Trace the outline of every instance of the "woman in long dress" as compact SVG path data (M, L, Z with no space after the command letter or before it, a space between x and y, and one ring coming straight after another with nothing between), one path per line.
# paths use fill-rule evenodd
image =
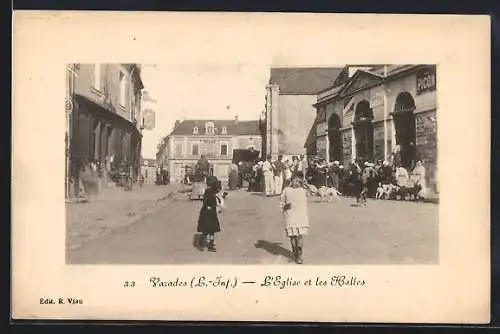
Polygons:
M281 204L283 208L284 222L284 226L286 234L290 239L293 254L295 262L299 264L303 264L302 253L304 236L307 235L310 227L308 215L308 206L306 190L302 187L301 180L297 175L292 176L291 185L285 188L281 195Z
M397 185L399 188L400 198L401 200L405 200L406 198L409 180L409 175L406 169L405 169L401 164L397 166L395 174L396 181Z
M362 173L362 172L361 168L355 160L351 164L349 174L349 181L350 189L352 193L356 198L356 203L358 207L359 207L361 203L363 186L361 177Z
M413 170L412 174L414 175L415 179L415 184L420 186L421 188L420 192L418 194L420 197L425 198L427 186L426 185L426 171L421 160L418 160L414 169Z

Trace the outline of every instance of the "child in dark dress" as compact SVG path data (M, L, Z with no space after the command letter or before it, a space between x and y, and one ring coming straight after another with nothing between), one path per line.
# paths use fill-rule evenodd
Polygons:
M197 232L202 233L202 237L200 239L200 249L204 250L204 247L208 247L208 250L212 252L216 252L215 241L215 233L220 232L220 226L217 214L217 209L218 203L217 194L221 185L219 181L214 177L209 177L207 180L207 187L204 194L202 207L200 211L197 228Z

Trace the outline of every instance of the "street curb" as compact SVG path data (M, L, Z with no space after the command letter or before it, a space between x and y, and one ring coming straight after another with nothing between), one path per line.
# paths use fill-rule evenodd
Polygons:
M71 245L70 246L66 245L66 251L72 251L77 250L81 248L88 243L92 242L106 236L115 231L121 229L131 226L140 220L162 208L176 201L174 197L178 191L177 187L174 189L169 190L167 194L157 199L151 201L148 207L150 209L139 210L140 213L134 216L128 223L118 227L114 229L111 228L106 230L106 232L97 235L82 242ZM68 237L66 235L66 242Z

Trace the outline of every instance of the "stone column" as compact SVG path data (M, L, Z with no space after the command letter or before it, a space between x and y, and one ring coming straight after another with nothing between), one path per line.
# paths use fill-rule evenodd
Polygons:
M265 147L266 155L271 153L271 148L272 120L272 113L271 104L272 106L271 100L272 96L271 91L271 85L267 85L266 88L266 111L265 109L266 127L265 139L266 149ZM265 155L262 159L266 159Z
M271 144L271 148L270 152L274 158L272 159L277 159L279 152L279 93L279 85L271 85Z

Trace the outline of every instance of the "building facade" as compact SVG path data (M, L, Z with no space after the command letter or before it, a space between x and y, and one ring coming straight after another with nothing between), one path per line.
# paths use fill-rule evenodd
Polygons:
M157 151L156 156L156 162L157 166L163 167L168 165L168 151L169 153L168 146L168 136L161 139L156 148Z
M117 166L126 164L133 178L137 177L140 169L141 135L140 123L141 117L141 92L144 87L141 78L141 67L137 64L71 64L73 77L71 97L72 107L69 125L69 164L68 173L74 187L83 185L87 194L96 193L110 184L110 173Z
M437 102L436 65L385 65L365 68L346 66L332 87L319 93L315 107L317 111L317 117L309 133L316 133L309 136L306 147L316 147L315 153L331 161L338 160L348 165L353 159L370 160L386 160L390 161L397 146L401 153L401 162L407 168L412 168L415 161L420 158L424 163L427 170L427 183L434 192L438 193L437 174Z
M260 151L262 144L262 139L259 121L239 121L237 117L233 120L191 120L177 121L172 132L166 138L165 145L159 145L162 152L158 152L157 156L164 160L165 155L162 151L166 151L167 160L166 163L170 176L171 182L181 182L184 178L186 172L186 168L193 168L202 154L208 159L213 170L213 174L222 180L227 180L228 176L228 171L232 161L232 153L234 149L253 149Z
M304 146L309 130L315 121L316 111L313 106L317 99L317 93L332 85L342 68L272 68L269 83L266 88L266 101L264 114L265 128L264 145L262 149L264 155L271 154L275 159L278 154L289 155L306 154Z

